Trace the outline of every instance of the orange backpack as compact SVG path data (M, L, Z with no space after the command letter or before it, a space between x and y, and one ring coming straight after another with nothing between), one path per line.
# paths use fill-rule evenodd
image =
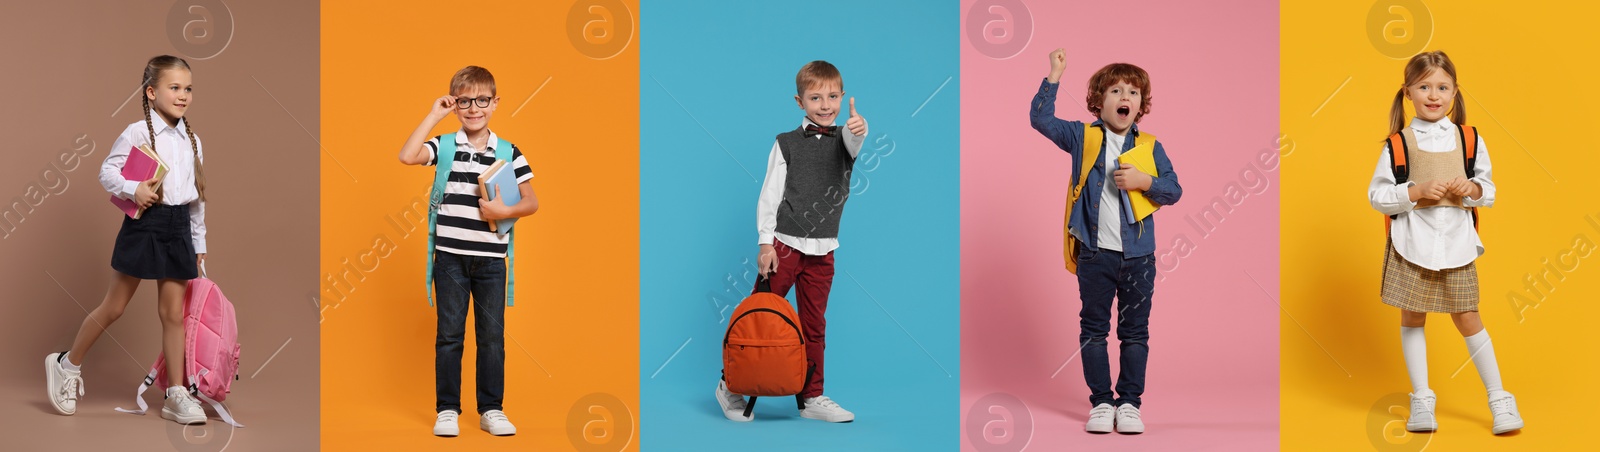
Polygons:
M758 280L756 292L743 300L732 314L723 345L724 378L730 393L750 396L744 414L750 418L757 396L782 396L799 394L810 376L810 369L807 365L804 337L797 314L787 299L771 292L769 279L763 276Z
M1416 138L1407 128L1393 134L1386 140L1391 158L1391 169L1397 184L1404 184L1408 181L1409 173L1408 161L1411 149L1416 146ZM1458 130L1458 145L1462 146L1464 160L1465 174L1468 179L1475 177L1476 150L1478 134L1474 126L1459 125ZM1477 207L1471 207L1470 211L1475 229L1478 229L1480 219ZM1385 216L1385 233L1389 233L1391 223L1398 215Z

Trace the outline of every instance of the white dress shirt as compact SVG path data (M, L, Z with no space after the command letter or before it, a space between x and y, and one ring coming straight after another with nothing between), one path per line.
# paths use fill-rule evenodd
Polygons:
M1465 266L1484 253L1484 248L1468 210L1447 206L1416 209L1417 204L1409 199L1409 188L1416 183L1396 184L1387 143L1383 150L1368 189L1369 203L1383 215L1398 215L1391 224L1390 236L1399 255L1408 261L1427 269L1437 271ZM1451 152L1456 149L1459 128L1447 118L1433 123L1414 118L1410 125L1416 136L1418 152ZM1491 207L1497 194L1492 178L1490 158L1480 135L1476 147L1475 176L1469 179L1481 186L1482 196L1477 199L1462 197L1463 207Z
M195 149L199 148L199 160L204 163L203 143L195 136L196 146L192 147L186 129L186 123L180 118L176 126L170 126L152 109L149 114L153 121L157 153L169 169L161 184L161 204L176 206L193 203L190 207L190 225L194 249L197 254L206 253L205 201L199 201L199 193L195 185ZM136 200L136 191L140 181L128 181L120 173L133 147L150 144L150 132L144 120L131 124L116 138L109 153L103 162L99 176L103 188L113 195L129 200Z
M777 240L805 255L822 256L840 247L837 238L802 238L776 232L778 206L782 202L787 178L787 163L784 158L779 144L776 139L769 156L769 161L765 179L759 196L757 213L758 243L763 245L770 244ZM846 127L839 127L845 147L852 158L857 158L866 136L856 136ZM807 117L800 127L815 124ZM817 135L814 139L821 139L822 135Z

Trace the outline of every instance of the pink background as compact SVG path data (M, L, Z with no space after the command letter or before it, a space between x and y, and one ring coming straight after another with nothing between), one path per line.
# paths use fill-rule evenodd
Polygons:
M1225 7L1186 2L1025 2L1034 27L1027 46L1010 58L996 59L977 50L966 31L975 6L1003 1L962 1L962 166L961 187L963 450L995 450L967 433L993 418L988 408L972 406L983 395L1000 392L1017 396L1027 407L1008 407L1020 432L1023 414L1031 417L1030 451L1101 445L1139 449L1177 447L1189 450L1276 450L1278 443L1278 160L1273 152L1278 134L1277 4L1269 1L1233 2ZM1056 47L1067 47L1067 65L1057 106L1058 118L1093 121L1082 102L1088 77L1112 61L1137 64L1152 74L1152 113L1139 127L1160 137L1185 190L1180 202L1157 212L1158 277L1151 315L1151 352L1142 409L1149 432L1136 437L1083 433L1089 407L1077 349L1077 279L1063 268L1061 248L1064 199L1070 184L1071 158L1030 127L1025 107L1049 69L1047 54ZM1215 202L1232 207L1207 235L1190 221ZM1113 379L1117 372L1117 344L1114 329L1109 344ZM1193 244L1186 250L1173 245L1180 239ZM1245 195L1229 199L1230 188Z

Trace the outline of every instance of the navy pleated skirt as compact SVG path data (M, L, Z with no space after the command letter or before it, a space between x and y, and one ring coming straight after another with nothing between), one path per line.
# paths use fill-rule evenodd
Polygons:
M117 271L143 280L166 279L188 280L198 278L197 262L190 226L189 205L164 205L158 203L145 210L140 219L135 220L125 215L115 242L111 265Z

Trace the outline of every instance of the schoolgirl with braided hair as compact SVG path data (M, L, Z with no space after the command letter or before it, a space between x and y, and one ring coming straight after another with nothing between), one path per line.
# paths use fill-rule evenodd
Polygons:
M124 214L111 257L113 276L105 299L85 318L69 351L49 354L46 359L48 395L55 409L64 416L76 413L78 398L84 394L80 365L92 345L123 312L142 280L156 280L162 329L162 349L165 354L167 382L154 383L167 388L161 417L182 424L204 424L206 414L184 386L184 354L183 301L187 281L197 278L206 253L205 205L202 146L186 114L193 98L192 72L186 60L165 54L148 60L141 79L144 120L128 125L114 142L98 176L103 187L114 196L133 201L144 210L137 220ZM163 177L147 181L127 180L120 174L134 147L152 149L169 168Z

